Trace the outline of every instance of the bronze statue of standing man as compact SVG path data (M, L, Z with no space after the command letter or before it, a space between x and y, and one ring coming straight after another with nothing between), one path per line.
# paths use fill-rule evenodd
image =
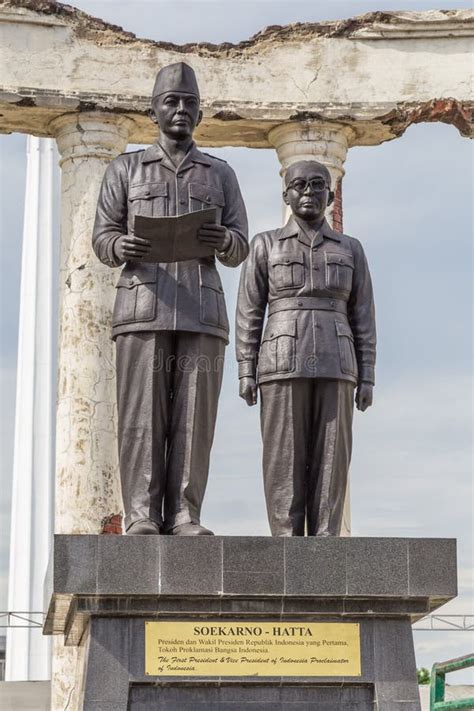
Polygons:
M264 487L271 532L274 536L340 535L352 444L352 426L354 395L358 408L363 411L372 404L376 338L373 293L367 262L360 241L331 229L325 218L325 210L333 199L329 170L319 162L301 161L289 166L285 176L284 201L291 207L292 215L285 227L256 235L251 244L249 256L243 266L239 288L236 323L236 343L241 395L250 406L257 403L257 380L260 389ZM268 306L268 320L264 328L264 317Z
M227 163L198 150L193 140L193 131L202 119L199 91L194 71L183 62L163 67L157 75L152 97L151 119L160 127L159 140L145 150L123 154L112 161L105 174L98 203L93 236L93 247L98 258L109 267L124 266L118 281L112 328L116 346L119 459L127 534L210 535L211 531L200 525L200 512L206 486L222 376L224 351L228 338L229 328L223 291L215 263L215 256L224 266L237 267L248 254L246 211L235 174ZM138 215L153 217L178 215L215 206L217 221L201 227L197 237L214 249L213 257L159 264L147 262L151 242L133 235L134 218Z

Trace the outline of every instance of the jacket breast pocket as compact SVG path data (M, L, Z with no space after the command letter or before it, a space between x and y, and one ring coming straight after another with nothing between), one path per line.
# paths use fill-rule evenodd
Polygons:
M276 290L295 289L303 287L305 282L305 272L304 259L303 255L296 255L292 256L282 256L271 259L270 263L271 267L271 273L270 277Z
M331 290L351 291L352 285L352 281L354 266L353 256L346 253L326 253L326 287Z
M224 329L228 331L229 327L224 294L219 275L215 268L200 264L199 269L200 314L200 319L201 323Z
M219 224L222 217L222 213L225 203L224 192L214 186L196 183L189 183L189 212L215 207L216 209L216 220Z
M151 269L136 270L121 275L116 286L116 296L112 321L112 325L114 326L137 322L150 321L155 318L156 308L156 265L152 265Z
M153 216L164 216L168 215L168 186L166 182L152 182L150 183L130 184L128 197L129 203L129 209L134 215Z
M354 343L354 338L351 329L348 324L341 322L335 321L335 325L339 349L341 371L346 374L352 375L357 378L358 371Z
M262 375L293 372L295 370L296 352L296 321L288 321L275 324L268 323L260 347L258 365L258 373Z

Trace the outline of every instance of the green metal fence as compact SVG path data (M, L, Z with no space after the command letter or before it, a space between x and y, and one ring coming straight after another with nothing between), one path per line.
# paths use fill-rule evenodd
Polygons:
M430 700L430 711L456 711L459 709L474 709L474 697L455 700L445 701L445 678L447 673L456 671L474 666L474 654L473 654L433 665L431 673Z

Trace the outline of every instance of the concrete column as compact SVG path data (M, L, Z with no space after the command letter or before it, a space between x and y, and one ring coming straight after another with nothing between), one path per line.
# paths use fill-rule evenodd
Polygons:
M54 120L52 125L60 152L61 186L60 310L59 363L56 432L56 486L55 529L57 533L82 534L96 534L100 532L102 519L122 510L118 474L114 356L111 338L111 315L117 271L102 265L92 251L91 240L97 198L104 171L110 160L126 148L130 123L127 118L105 113L65 114ZM73 711L76 707L76 651L64 648L62 638L54 643L52 709Z
M332 188L335 192L340 186L344 172L344 164L353 130L350 126L337 123L309 120L302 122L289 122L277 126L270 131L268 136L269 140L275 147L282 167L280 173L283 177L288 167L292 164L301 160L315 160L324 164L329 170L332 180ZM328 217L331 223L333 218L333 205L328 209ZM289 208L284 207L284 221L289 217Z
M340 199L342 179L344 174L344 164L354 129L346 125L338 123L309 120L301 122L288 122L275 127L268 134L269 141L275 146L280 163L282 167L280 173L283 178L287 169L291 164L303 160L315 160L324 164L328 169L331 175L332 188ZM350 482L348 482L342 530L342 536L350 536L351 530L350 499ZM342 204L337 204L341 199L335 201L337 206L334 211L334 203L329 209L327 215L328 219L335 229L340 229L342 225ZM289 207L285 205L283 211L284 223L288 219L290 212Z
M54 487L54 446L56 395L57 337L57 255L58 237L53 208L58 181L54 140L29 136L27 143L27 166L23 237L15 421L15 434L10 549L10 566L8 582L8 611L26 614L43 610L42 588L52 543ZM6 681L48 680L51 674L51 644L38 628L24 627L24 622L13 619L13 626L7 630L6 659Z

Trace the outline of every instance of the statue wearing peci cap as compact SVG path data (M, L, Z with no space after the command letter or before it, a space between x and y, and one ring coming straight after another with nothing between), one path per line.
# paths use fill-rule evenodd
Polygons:
M97 257L109 267L123 267L118 282L111 332L116 346L119 463L127 534L212 535L199 521L206 485L229 327L223 291L215 260L227 267L237 267L248 254L246 211L235 174L226 162L198 150L192 136L202 117L199 89L193 68L182 62L163 67L157 74L152 96L150 118L160 128L157 141L145 150L122 154L112 161L105 173L98 202L92 244ZM179 215L215 206L216 222L202 225L197 237L212 248L212 256L185 261L155 264L147 261L151 243L133 234L135 215L153 217Z

